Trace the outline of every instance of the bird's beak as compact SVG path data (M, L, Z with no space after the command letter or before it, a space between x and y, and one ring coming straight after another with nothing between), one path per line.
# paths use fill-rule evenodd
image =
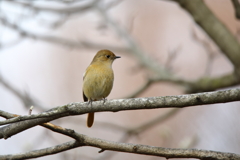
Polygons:
M115 56L115 58L113 59L122 58L120 56Z

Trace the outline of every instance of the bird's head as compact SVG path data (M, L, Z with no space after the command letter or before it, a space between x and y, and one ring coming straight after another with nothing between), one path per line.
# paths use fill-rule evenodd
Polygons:
M118 58L122 58L120 56L116 56L114 53L109 50L101 50L97 52L97 53L93 59L92 63L97 62L102 62L108 64L112 64L113 61Z

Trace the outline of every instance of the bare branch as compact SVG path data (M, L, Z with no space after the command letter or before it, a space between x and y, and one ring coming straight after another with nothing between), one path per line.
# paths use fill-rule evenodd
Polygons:
M74 40L66 39L61 37L51 36L39 34L33 33L26 30L25 30L19 26L10 22L5 18L0 16L0 22L4 25L12 29L18 33L21 37L25 37L49 42L54 43L61 45L67 46L73 48L87 48L92 49L107 48L111 50L122 52L126 52L130 51L126 48L124 47L113 46L102 44L93 43L86 40L72 41Z
M223 160L231 158L232 160L236 160L240 158L240 155L235 154L231 153L227 153L211 151L194 149L174 149L158 147L154 147L145 145L138 145L126 143L119 143L91 137L77 133L73 130L66 129L49 123L46 123L41 125L55 132L60 133L67 135L76 139L78 141L72 141L44 149L36 150L24 153L11 155L0 155L0 159L26 159L40 157L55 154L61 152L78 147L83 146L90 146L99 148L103 151L108 150L124 152L139 154L151 155L163 157L168 158L194 158L205 159L210 158L216 160ZM5 112L3 114L5 118L10 118L16 115Z
M59 7L40 6L38 5L39 6L34 5L30 2L22 1L8 0L8 2L10 2L16 5L20 5L21 6L32 10L36 12L42 11L46 12L50 12L58 14L69 14L67 15L81 13L91 10L95 5L97 1L98 0L90 1L90 3L83 5L74 5L70 7L68 6L63 8L61 7L57 8Z
M227 160L225 159L238 160L240 157L240 155L239 155L232 153L217 152L213 151L194 149L172 149L168 148L156 147L145 145L134 144L126 143L119 143L102 139L89 137L81 134L75 133L78 137L78 141L72 141L61 144L56 146L43 149L39 150L31 151L26 153L11 155L4 155L0 156L0 159L24 159L40 157L45 155L49 155L54 154L74 148L82 146L90 146L99 148L102 150L107 150L123 152L139 154L156 156L160 157L164 157L168 159L171 158L196 158L204 160L202 159L208 160L206 159L217 160Z
M240 19L240 5L239 0L232 0L232 3L234 7L235 11L235 15L237 19Z
M195 30L193 28L192 32L192 36L194 39L195 40L200 44L203 46L207 53L208 58L207 63L205 69L205 75L208 76L209 76L211 72L211 68L212 62L217 55L217 51L214 51L211 46L211 44L208 40L204 39L200 39L197 34Z
M46 108L42 106L41 107L37 100L29 95L30 94L20 92L19 90L8 82L0 75L0 84L1 84L7 89L11 92L17 97L21 100L25 107L28 107L33 105L34 106L39 106L37 107L35 108L41 108L43 110Z
M46 123L42 124L39 124L42 126L54 132L56 132L70 137L76 139L76 136L72 133L74 133L74 131L70 129L63 128L59 126L55 125L51 123ZM13 114L3 111L0 111L0 116L6 118L6 119L10 119L15 117L19 117L21 115Z
M174 115L179 111L181 110L178 109L173 109L171 110L165 114L151 120L147 122L136 127L131 128L127 130L126 131L122 138L118 141L123 142L127 142L130 137L141 134L142 133L152 127L163 122Z
M135 127L133 128L128 131L130 133L138 134L145 131L154 126L158 124L163 122L174 115L181 110L177 109L173 109L169 111L163 115L159 116L156 118L145 123L140 125L141 126Z
M40 157L48 155L55 154L61 152L78 147L83 146L91 146L99 148L102 150L109 150L125 152L139 154L152 155L169 158L196 158L203 159L207 157L211 157L213 159L217 160L221 160L228 159L230 156L234 160L240 159L240 156L232 153L227 153L202 150L192 149L171 149L167 148L155 147L144 145L139 145L124 143L119 143L100 139L96 138L92 138L75 132L75 131L67 129L60 127L55 127L55 125L48 123L41 125L53 131L67 135L76 139L78 141L72 141L68 142L55 146L39 150L31 151L26 153L11 155L0 155L0 159L26 159ZM4 114L5 118L14 117L16 115L5 112Z
M2 160L7 159L15 160L20 159L27 159L40 157L54 154L65 151L81 146L79 142L77 141L71 141L62 144L47 148L38 150L30 151L31 152L22 153L11 155L0 155L0 159Z
M11 42L4 43L0 42L0 49L6 49L16 45L21 42L22 42L22 38L20 35L19 37L15 38L17 39L11 40Z
M212 77L204 77L194 82L186 84L186 93L193 93L205 91L211 91L222 88L237 85L240 83L240 79L233 73L231 74L230 74L218 77L210 78Z
M221 50L233 64L235 67L235 73L236 73L239 78L240 76L240 62L239 64L240 58L240 45L235 36L234 37L228 29L227 29L225 25L221 23L218 19L205 4L204 1L200 0L188 1L190 0L172 0L180 4L182 8L183 8L191 14L197 24L205 30L205 31L212 39L218 46Z
M134 55L138 60L140 63L151 71L158 74L160 76L164 78L166 78L173 77L173 76L170 72L149 56L145 53L143 51L136 43L126 30L125 30L118 25L106 12L106 11L105 7L98 3L97 8L101 16L105 19L106 23L110 24L115 30L118 35L125 40L128 47L131 52L130 53Z
M152 127L163 122L171 117L176 114L179 110L180 109L173 109L163 115L157 117L151 120L136 127L130 128L129 129L120 127L119 128L114 126L115 128L125 130L125 131L124 135L120 138L119 142L126 142L133 136L137 136ZM113 156L117 152L108 152L108 154L104 155L104 157L99 158L101 159L108 159Z
M177 53L181 50L181 46L179 46L173 50L168 52L167 57L165 64L166 69L167 67L171 72L175 72L177 71L172 68L174 67L173 64L174 60L177 58L178 54Z
M91 107L89 107L88 103L71 103L64 106L57 107L43 113L35 115L22 116L11 119L5 121L1 121L1 125L10 123L17 122L13 124L0 128L0 139L4 138L6 139L11 136L30 128L62 117L73 115L78 115L85 114L91 112L102 112L106 111L115 112L127 110L147 109L168 108L181 108L199 105L204 105L208 104L221 103L231 102L240 100L240 89L232 89L228 90L220 91L201 93L185 95L175 96L152 97L144 98L124 99L110 100L105 102L103 106L101 101L93 102ZM2 110L0 114L1 115ZM22 121L18 122L17 121Z
M146 83L145 81L145 85L144 83L138 90L131 94L132 95L127 96L127 98L135 98L136 97L146 90L153 82L151 79L148 79Z
M33 114L32 113L32 109L33 111L34 106L31 106L29 110L29 115Z

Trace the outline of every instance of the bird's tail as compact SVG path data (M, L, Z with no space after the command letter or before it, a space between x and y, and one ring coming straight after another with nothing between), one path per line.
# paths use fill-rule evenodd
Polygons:
M89 128L93 125L94 119L94 112L90 113L88 113L87 121L87 125Z

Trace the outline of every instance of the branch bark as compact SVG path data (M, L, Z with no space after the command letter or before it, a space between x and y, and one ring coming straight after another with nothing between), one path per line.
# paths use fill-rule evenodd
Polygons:
M71 103L63 106L57 107L43 113L35 115L29 115L25 116L17 117L11 120L7 120L6 122L2 121L1 120L1 124L13 123L13 124L0 128L0 139L4 138L6 139L11 136L30 128L59 118L68 116L73 115L78 115L85 114L91 112L102 112L106 111L115 112L127 110L149 109L166 108L181 108L199 105L204 105L208 104L221 103L231 102L240 100L240 89L229 89L229 90L210 92L201 93L184 95L172 96L153 97L143 98L123 99L109 100L103 104L101 101L93 102L91 106L88 105L88 103ZM13 122L18 122L14 123Z
M232 0L233 5L235 10L235 15L237 19L240 19L240 5L239 0Z
M72 141L61 144L56 146L43 149L39 150L32 151L25 153L13 155L2 155L1 154L0 159L24 159L40 157L42 156L54 154L71 149L82 146L90 146L98 148L105 151L107 150L123 152L139 154L145 155L149 155L163 157L168 158L166 159L173 158L197 158L203 160L227 160L225 159L234 160L238 160L240 159L240 155L239 155L232 153L228 153L212 151L195 149L173 149L169 148L157 147L145 145L125 143L120 143L101 139L97 138L94 138L74 132L73 134L75 134L78 139L78 141Z
M212 39L218 46L221 50L232 63L235 67L235 73L237 73L237 76L240 77L240 62L239 64L240 58L240 45L237 40L231 33L224 24L220 22L217 18L205 4L204 1L200 0L188 1L190 0L172 0L180 4L180 6L191 14L195 21Z
M60 127L50 123L46 123L41 125L42 126L55 132L63 134L70 137L74 138L76 140L63 143L59 145L38 150L35 150L24 153L8 155L0 155L0 159L12 159L10 160L19 159L24 159L35 158L50 155L69 150L75 148L83 146L90 146L95 147L101 149L98 153L107 150L132 153L139 154L156 156L168 158L196 158L204 160L209 160L207 159L216 160L226 160L224 159L238 160L240 157L239 155L232 153L228 153L212 151L195 149L172 149L168 148L156 147L145 145L134 144L126 143L120 143L91 137L78 133L73 130L68 129ZM18 115L8 113L6 112L2 112L1 115L6 118L12 118Z

